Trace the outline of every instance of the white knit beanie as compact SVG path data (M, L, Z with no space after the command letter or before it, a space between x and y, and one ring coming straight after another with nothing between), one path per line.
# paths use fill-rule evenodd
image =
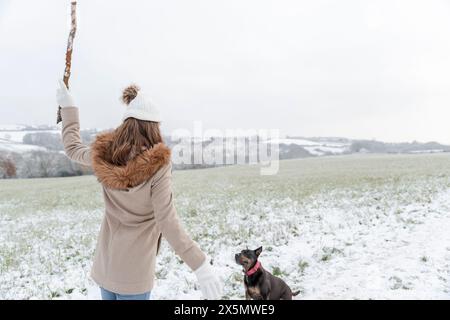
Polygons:
M122 97L123 102L128 106L123 117L123 121L129 118L134 118L140 120L156 122L161 122L161 118L160 113L156 105L147 97L141 92L139 87L135 85L131 85L124 90Z

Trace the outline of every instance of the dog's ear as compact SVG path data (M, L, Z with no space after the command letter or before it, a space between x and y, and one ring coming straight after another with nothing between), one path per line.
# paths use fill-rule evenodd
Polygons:
M259 257L260 253L261 255L262 250L262 246L260 247L255 250L254 251L257 257Z

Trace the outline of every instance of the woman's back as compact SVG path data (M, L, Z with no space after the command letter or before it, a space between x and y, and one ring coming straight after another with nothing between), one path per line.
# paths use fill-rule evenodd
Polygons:
M125 165L121 166L110 163L111 155L113 151L116 132L103 134L98 136L92 147L92 166L99 181L103 185L106 210L107 214L128 225L135 225L149 220L153 218L153 208L151 198L151 194L152 178L163 168L170 165L170 150L164 144L160 143L128 160Z

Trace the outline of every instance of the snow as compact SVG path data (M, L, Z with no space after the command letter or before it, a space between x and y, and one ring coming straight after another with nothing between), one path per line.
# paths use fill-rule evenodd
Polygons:
M25 135L35 133L49 133L60 134L60 131L56 130L22 130L27 127L18 125L0 125L0 152L9 152L24 153L34 151L46 151L46 148L38 146L32 145L23 144L23 139Z
M245 166L174 172L174 190L177 210L189 232L212 260L225 285L225 299L243 299L242 272L232 257L243 248L264 246L260 261L266 269L277 272L294 290L302 290L297 299L448 299L450 279L450 156L442 154L433 155L385 156L376 155L330 157L282 161L279 176L261 177L256 173L259 169ZM103 211L101 190L93 176L72 178L17 181L0 181L0 256L0 299L100 299L99 289L88 276ZM200 299L201 295L194 275L164 241L156 266L156 285L152 292L152 299Z
M9 152L24 153L34 151L44 151L48 150L46 148L33 145L29 145L20 143L13 143L6 141L0 139L0 152Z
M0 124L0 131L16 131L23 130L27 127L23 125L18 125L4 124Z
M321 146L335 148L342 148L347 147L351 144L345 143L339 143L332 141L322 141L318 142L310 140L302 139L284 138L280 138L282 139L272 139L268 141L269 143L276 144L287 144L285 145L295 144L301 146Z
M312 289L303 298L310 299L450 299L448 288L450 253L450 216L447 212L450 208L450 189L437 195L428 206L420 205L403 206L392 209L401 212L399 217L395 217L395 212L390 212L386 220L373 222L372 227L362 226L345 212L333 212L339 216L335 221L324 220L324 227L328 227L331 233L320 239L322 245L339 247L341 253L336 254L332 260L325 264L315 263L310 257L306 258L311 262L314 269L309 268L305 275L303 285ZM298 240L289 244L289 247L303 248L310 252L314 252L314 245L304 240Z
M304 147L305 151L306 149L310 154L318 156L322 156L327 154L338 155L345 153L348 149L345 147L346 148L339 147L319 146L315 146L313 147Z
M60 134L60 131L54 130L45 130L35 131L32 130L28 131L0 131L0 139L9 140L7 141L22 143L23 141L23 137L28 134L39 133L47 133Z
M442 149L431 149L429 150L423 150L411 151L410 153L414 154L418 154L435 153L442 153L446 151Z
M331 154L332 155L339 155L343 154L347 152L350 144L342 143L338 143L334 141L321 141L319 142L303 139L281 138L283 139L276 139L268 140L267 143L276 144L281 144L290 145L294 144L302 147L312 155L315 156L322 156Z
M285 138L281 138L279 139L273 139L268 141L269 143L276 144L287 144L285 145L295 144L301 146L317 146L322 144L316 142L302 139L293 139Z

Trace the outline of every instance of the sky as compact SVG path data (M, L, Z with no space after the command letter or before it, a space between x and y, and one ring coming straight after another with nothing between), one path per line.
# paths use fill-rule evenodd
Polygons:
M160 108L164 118L163 131L170 132L179 128L193 129L193 121L202 121L204 129L279 129L282 134L309 136L340 136L358 139L376 139L386 141L438 141L450 144L450 0L339 0L332 1L268 0L208 0L122 1L78 0L79 24L73 56L71 90L80 110L81 126L85 128L109 128L119 125L125 108L119 100L123 87L136 82ZM62 77L69 24L70 1L52 0L0 0L0 124L54 124L56 108L55 93L58 78Z

